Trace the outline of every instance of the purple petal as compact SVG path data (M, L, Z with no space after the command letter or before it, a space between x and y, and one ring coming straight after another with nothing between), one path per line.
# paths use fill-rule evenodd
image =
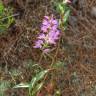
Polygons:
M43 20L43 24L42 22L43 25L48 25L49 24L47 20Z
M45 19L49 19L49 17L48 16L44 16Z
M59 37L60 31L58 30L55 31L51 30L48 35L49 35L49 37L51 41L50 42L54 41L55 42L58 38L59 40Z
M49 38L48 43L51 44L56 44L55 40L51 38Z
M52 23L52 24L57 25L58 25L58 21L57 20L53 20Z
M52 17L49 21L49 22L51 25L54 19Z
M44 39L45 37L45 33L44 35L43 33L39 35L38 38L39 39Z
M60 35L60 30L56 30L56 35Z
M52 35L50 36L49 36L48 40L46 42L50 44L56 44L54 37Z
M48 35L50 36L48 37L53 37L55 35L55 31L51 30Z
M53 25L51 28L51 30L55 30L54 31L56 30L58 26L57 25Z
M35 42L35 46L32 47L36 48L41 48L43 43L43 41L41 40L39 40Z
M45 53L47 53L51 50L49 49L44 49L43 52Z
M45 26L42 26L41 29L41 31L46 32L47 32L47 28L49 27Z

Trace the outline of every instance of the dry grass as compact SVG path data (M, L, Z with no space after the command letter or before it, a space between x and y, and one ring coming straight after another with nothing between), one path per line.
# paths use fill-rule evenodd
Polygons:
M91 8L96 5L96 0L78 0L78 2L74 6L70 6L72 10L72 13L69 20L69 24L67 29L62 36L62 42L60 42L58 46L53 61L57 60L62 61L65 63L65 67L53 77L56 82L56 87L61 90L62 96L95 96L96 94L96 18L92 17L91 12ZM8 80L13 82L9 74L7 73L13 68L17 68L22 71L22 78L19 77L16 82L27 81L31 80L30 79L31 75L32 72L27 69L24 64L25 61L31 59L36 62L38 62L45 68L49 67L50 63L52 62L50 58L45 60L43 58L40 60L41 53L38 51L32 48L36 35L39 31L40 24L42 21L43 16L46 14L50 14L55 11L53 10L51 5L50 0L20 0L22 2L19 2L19 0L16 0L17 2L13 3L14 9L16 11L21 13L19 14L23 14L22 16L17 18L16 20L16 24L14 28L10 28L7 35L4 35L0 36L0 80ZM9 96L13 96L12 94L16 94L15 96L26 96L27 93L23 90L11 90L8 92ZM23 11L20 10L22 9Z

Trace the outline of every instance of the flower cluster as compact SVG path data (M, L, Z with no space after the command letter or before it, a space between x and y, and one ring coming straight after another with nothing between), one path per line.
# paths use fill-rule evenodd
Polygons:
M35 43L34 49L35 48L39 48L45 52L45 53L50 51L50 47L53 45L56 45L56 41L59 39L60 31L59 29L58 31L58 21L56 19L55 20L53 16L49 17L50 16L44 16L44 19L42 23L41 30L41 31L38 37L37 36L38 39Z

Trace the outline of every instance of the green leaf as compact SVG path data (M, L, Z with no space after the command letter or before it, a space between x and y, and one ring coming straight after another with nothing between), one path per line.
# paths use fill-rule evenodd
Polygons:
M34 87L34 86L36 83L36 77L34 77L31 81L30 85L29 86L29 93L31 93L31 91Z
M29 88L29 92L30 96L35 96L31 94L36 94L37 91L40 90L43 85L43 83L38 84L38 80L39 81L44 78L45 74L50 70L44 70L39 73L34 77L33 78L29 84L26 84L22 83L15 86L14 88Z
M4 96L5 91L10 87L10 82L8 81L0 81L0 96Z
M42 71L36 75L36 81L38 81L42 79L49 70L45 70L43 71Z
M0 35L4 33L6 33L6 31L13 22L15 21L13 15L12 17L13 11L13 9L8 7L9 8L5 8L0 0Z
M33 89L34 91L34 88L38 82L39 81L44 78L45 74L49 71L48 70L44 70L39 73L34 77L33 78L31 81L29 89L29 94L33 93L32 92Z
M42 78L43 80L43 78L48 71L49 70L46 70L42 71L39 73L34 77L33 78L31 81L29 90L31 91L33 89L37 82L41 80Z
M66 11L64 15L63 22L66 23L67 22L70 15L70 10L67 10L67 13Z
M61 13L63 14L64 13L64 9L62 5L62 4L59 3L57 7L58 10L59 8L60 12Z
M4 7L1 1L0 2L0 15L3 13L4 9Z
M39 83L41 84L37 84L37 85L32 92L32 96L36 96L36 94L39 90L40 92L41 87L42 89L43 83Z
M54 1L56 2L52 4L55 5L55 10L60 14L61 18L59 19L59 23L60 27L64 29L65 30L66 30L68 22L68 19L70 15L70 8L67 3L65 3L62 1L56 1L58 2ZM60 21L60 19L61 19L61 20Z
M53 66L51 67L56 68L63 68L64 66L64 62L58 61L57 63L53 64Z
M29 88L29 84L27 84L21 83L17 85L12 88Z

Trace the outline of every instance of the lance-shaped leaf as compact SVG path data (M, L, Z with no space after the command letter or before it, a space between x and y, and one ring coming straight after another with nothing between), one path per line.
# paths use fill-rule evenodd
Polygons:
M29 88L29 84L27 84L21 83L17 85L12 88Z
M31 81L29 89L31 91L33 89L37 82L44 78L45 74L49 71L47 70L43 70L45 71L42 71L39 73L34 77L33 78Z
M70 15L70 10L67 10L64 15L63 22L66 23L67 22Z
M32 94L30 95L35 96L36 96L36 94L39 90L40 92L41 87L42 89L43 83L42 81L41 83L36 85L34 89L33 91L32 89Z

